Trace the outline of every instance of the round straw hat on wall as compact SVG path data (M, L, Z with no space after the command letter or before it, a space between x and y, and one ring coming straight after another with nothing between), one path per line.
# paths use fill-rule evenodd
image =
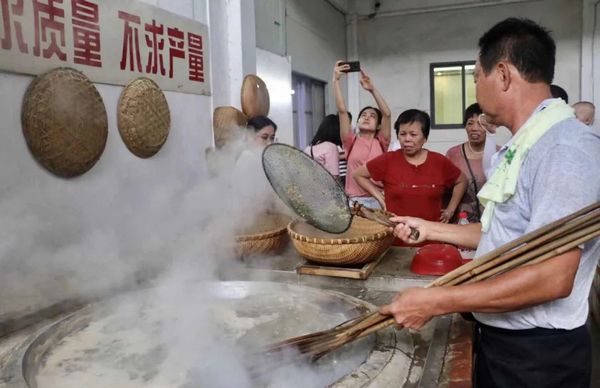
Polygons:
M257 116L267 116L269 112L270 106L269 92L264 81L260 77L250 74L245 76L242 84L241 95L241 99L242 111L250 118Z
M137 78L127 85L120 96L118 104L118 114L117 118L119 131L125 144L130 151L137 156L143 158L151 157L158 152L165 142L169 133L170 123L170 115L168 103L160 87L153 81L147 78Z
M239 128L245 128L247 124L248 119L245 114L233 107L229 106L221 106L216 108L215 109L213 115L213 127L215 144L216 148L221 148L236 137L241 135L243 131Z
M84 74L77 70L69 68L57 68L36 77L27 89L23 101L21 115L23 133L28 146L33 156L41 165L54 174L63 177L73 177L85 173L96 163L103 151L106 143L108 131L106 110L101 97L94 85Z

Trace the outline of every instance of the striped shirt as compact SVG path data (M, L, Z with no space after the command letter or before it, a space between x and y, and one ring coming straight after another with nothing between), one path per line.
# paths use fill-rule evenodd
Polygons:
M338 146L339 156L339 176L341 177L345 177L347 172L347 163L346 159L345 152L342 148Z

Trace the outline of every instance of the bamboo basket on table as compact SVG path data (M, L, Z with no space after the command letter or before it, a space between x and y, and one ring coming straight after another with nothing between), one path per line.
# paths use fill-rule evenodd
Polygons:
M286 228L291 218L283 214L273 213L267 213L260 216L253 225L241 231L235 237L237 255L244 257L255 255L267 255L280 253L284 249L287 244L289 239L286 232Z
M305 222L300 220L294 220L288 226L288 232L295 248L300 256L310 261L328 265L356 265L368 263L376 259L389 249L393 241L394 237L392 233L388 228L370 220L360 217L354 217L349 230L341 234L333 234L321 231Z

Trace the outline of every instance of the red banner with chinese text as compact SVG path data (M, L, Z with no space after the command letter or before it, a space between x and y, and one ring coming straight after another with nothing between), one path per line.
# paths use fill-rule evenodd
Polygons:
M124 85L133 79L141 76L153 79L162 89L197 94L210 95L208 44L208 29L206 25L134 0L0 0L0 70L26 74L39 74L57 67L72 67L81 71L94 82L120 85Z

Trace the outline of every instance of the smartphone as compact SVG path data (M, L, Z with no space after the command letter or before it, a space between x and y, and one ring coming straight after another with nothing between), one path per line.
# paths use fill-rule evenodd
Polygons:
M343 62L339 64L342 65L346 64L350 66L350 69L348 70L344 70L344 72L359 72L360 70L360 62L358 61L353 61L349 62Z

